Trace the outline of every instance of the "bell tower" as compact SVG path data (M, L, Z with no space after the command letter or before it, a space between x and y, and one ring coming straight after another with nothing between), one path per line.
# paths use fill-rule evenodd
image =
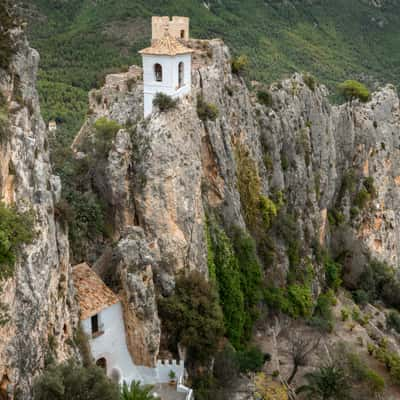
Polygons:
M182 97L191 93L192 50L184 45L184 40L188 40L189 36L189 19L185 17L173 17L171 21L169 17L152 17L152 43L150 47L144 49L139 52L142 56L143 62L144 104L144 117L149 116L153 110L153 100L157 93L163 93L174 98Z

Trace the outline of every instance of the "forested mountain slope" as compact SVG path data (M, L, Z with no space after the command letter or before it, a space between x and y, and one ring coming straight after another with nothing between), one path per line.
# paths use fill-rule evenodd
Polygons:
M295 71L309 71L330 87L334 87L337 82L350 78L365 80L372 85L376 83L398 83L400 74L400 29L400 2L396 0L285 0L211 0L207 1L195 0L103 0L95 2L91 0L24 0L30 27L30 40L42 56L39 88L45 120L56 117L69 122L70 132L78 127L86 110L86 92L98 84L98 78L105 70L140 62L137 51L147 45L150 37L150 27L149 20L152 15L185 15L191 17L191 36L202 38L222 37L234 52L247 54L252 62L249 78L271 82Z

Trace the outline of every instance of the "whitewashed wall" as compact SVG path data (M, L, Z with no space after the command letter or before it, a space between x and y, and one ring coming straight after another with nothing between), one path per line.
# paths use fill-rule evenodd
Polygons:
M153 100L157 92L164 93L175 98L183 96L191 92L191 76L192 58L191 54L182 54L184 55L172 56L143 55L143 70L144 92L144 116L146 117L152 113L153 107ZM163 68L163 82L157 82L155 78L154 67L158 62ZM179 63L184 62L184 85L179 88Z
M126 344L124 323L122 313L121 303L117 303L98 314L99 318L99 329L105 333L95 338L91 338L91 319L89 318L82 322L83 331L89 335L89 342L93 356L96 361L101 358L105 358L107 362L107 375L110 376L114 368L120 373L120 382L132 380L131 376L138 380L141 378L132 360Z
M94 338L91 337L91 318L82 321L82 327L84 331L89 337L89 342L92 354L96 362L99 358L105 358L107 363L107 375L111 377L113 370L118 370L120 377L120 384L124 381L129 384L133 380L142 382L144 384L168 383L170 379L169 374L172 369L175 373L178 381L184 376L184 362L170 361L158 361L155 368L135 365L127 348L121 303L118 303L98 313L100 331L105 332L101 335Z

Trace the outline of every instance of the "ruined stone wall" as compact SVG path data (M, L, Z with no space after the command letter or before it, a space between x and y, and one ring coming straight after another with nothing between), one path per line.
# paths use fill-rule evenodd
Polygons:
M159 17L155 16L157 17L152 17L152 40L159 39L164 37L166 30L173 37L178 39L189 40L189 18L183 17L173 16L171 20L168 16L164 17Z

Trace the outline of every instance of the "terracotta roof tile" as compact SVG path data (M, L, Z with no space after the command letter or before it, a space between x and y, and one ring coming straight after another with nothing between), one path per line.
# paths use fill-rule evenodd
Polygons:
M85 320L90 317L111 306L119 302L120 300L114 292L104 284L102 280L93 269L90 268L88 264L85 263L75 266L72 271L73 281L77 292L77 296L81 312L81 320Z
M153 40L152 45L138 52L141 54L150 55L164 55L175 56L181 54L186 54L194 52L189 48L180 43L180 42L168 34L161 39L157 39Z

